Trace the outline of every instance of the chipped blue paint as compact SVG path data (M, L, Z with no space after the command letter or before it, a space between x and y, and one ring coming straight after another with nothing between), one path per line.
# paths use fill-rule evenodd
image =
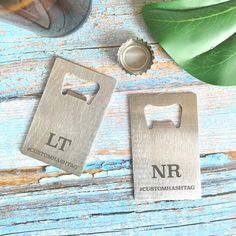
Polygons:
M3 234L21 232L33 231L32 234L39 230L45 233L49 230L56 229L57 234L80 234L106 232L121 232L140 233L144 230L158 234L162 233L164 234L179 229L175 232L191 232L191 235L212 235L226 235L234 232L236 225L236 218L234 206L236 202L236 193L232 191L236 186L236 182L231 180L236 177L235 171L228 171L228 178L222 178L224 174L217 172L212 182L207 173L203 174L203 199L192 201L182 201L150 203L137 203L133 198L132 184L128 181L116 182L111 183L108 178L104 183L99 184L95 181L93 185L89 184L80 186L61 189L42 190L28 193L21 193L11 196L2 196L0 205L5 206L10 206L13 202L15 206L10 215L5 210L0 208L0 211L3 217L0 221L0 232ZM228 227L219 227L221 221ZM70 183L78 180L71 178ZM32 214L33 208L37 214ZM60 181L69 181L65 178ZM230 185L231 191L227 191Z
M117 159L117 160L95 161L91 162L87 162L87 163L84 168L84 173L82 177L85 178L89 176L89 178L93 177L97 178L113 176L118 176L131 175L132 173L132 162L131 160L127 160ZM201 156L201 168L203 171L208 168L225 168L225 166L229 166L233 167L234 165L236 168L236 161L230 160L230 158L227 154L221 153L216 154L202 155ZM46 182L44 179L39 180L41 184L59 182L65 179L66 177L67 181L69 177L63 176L59 176L61 177L50 178L46 178ZM62 172L64 172L59 169L51 166L46 166L45 169L45 173ZM91 172L92 174L93 170L95 173L93 176L88 174L87 173ZM76 177L72 175L68 175L72 177L72 180L77 178Z
M130 161L128 160L109 160L107 161L93 162L89 164L86 165L84 169L86 171L93 169L97 169L105 171L109 171L113 170L122 169L124 168L129 169L131 165Z
M203 87L199 87L192 91L198 92L199 100L199 117L200 139L200 152L204 153L223 152L235 150L236 144L236 122L234 122L236 115L236 102L235 104L236 94L233 88L225 90L215 87L210 88L215 95L223 92L227 95L227 100L223 99L215 101L215 96L207 98L208 90ZM6 102L0 103L0 141L1 158L0 169L9 169L21 167L43 165L42 163L22 155L19 151L29 126L35 110L38 104L39 99L32 98L26 98L22 99L16 99ZM115 92L109 105L108 109L101 126L96 140L94 144L89 157L89 162L92 159L104 160L123 159L130 159L130 135L128 114L127 93L119 92ZM210 103L212 107L208 108Z
M155 52L155 65L146 75L136 77L125 74L117 64L117 48L130 37L139 37L150 43L154 42L147 33L140 12L146 0L134 1L94 0L92 12L88 21L80 30L69 36L58 39L48 39L39 37L32 33L0 22L0 170L37 166L44 166L43 176L57 175L57 177L39 178L39 183L25 186L0 187L0 235L86 235L90 233L98 235L162 235L166 236L181 235L234 235L236 231L236 216L235 212L236 200L236 162L230 159L227 154L221 153L201 156L202 181L204 198L200 200L150 203L137 203L133 198L132 173L127 97L128 93L149 92L193 91L198 94L199 103L200 153L207 153L231 151L236 150L236 88L221 88L207 86L192 77L175 65L166 54L162 52L157 44L151 44ZM85 172L80 178L22 155L19 151L39 100L37 97L41 95L56 55L99 71L117 79L118 83L113 97L85 167ZM4 175L0 178L12 178L17 176Z
M202 156L201 161L201 166L202 168L213 167L221 166L225 165L229 165L233 163L235 163L236 165L236 161L234 161L230 160L229 156L225 154L221 153L217 153L219 154L204 155Z

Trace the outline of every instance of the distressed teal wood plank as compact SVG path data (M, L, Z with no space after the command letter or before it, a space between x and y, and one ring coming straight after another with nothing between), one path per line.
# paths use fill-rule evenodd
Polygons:
M224 152L236 150L236 102L235 104L236 94L233 88L222 88L206 86L194 86L176 89L162 89L154 88L150 90L140 90L144 92L192 91L198 93L199 103L199 115L200 137L200 150L202 154L207 153ZM0 169L10 169L20 167L43 165L44 164L24 156L20 152L20 147L23 141L38 103L38 99L32 98L24 98L0 103L0 156L1 158ZM128 117L127 94L134 93L134 91L129 92L115 92L113 96L105 117L99 132L98 137L94 145L88 160L126 159L130 159L130 146L129 123Z
M38 55L36 51L34 55L26 54L27 58L23 58L23 54L20 54L21 60L9 63L3 64L0 62L0 100L32 94L42 93L43 89L48 77L56 55L69 60L70 60L111 76L115 78L119 83L117 87L117 91L123 91L141 89L149 89L157 87L163 88L168 87L178 87L186 85L201 84L200 82L189 75L172 62L168 56L161 51L157 45L154 45L153 48L156 53L155 63L150 71L143 76L129 76L120 68L117 62L117 55L118 47L112 48L93 49L81 50L74 49L69 51L65 49L60 52L54 52L50 55L44 56ZM75 87L78 85L74 81L73 86Z
M84 168L84 173L81 177L77 177L73 175L66 175L57 177L45 178L40 178L39 183L43 185L45 184L49 184L71 180L89 179L93 178L114 177L119 177L129 175L132 173L132 160L127 160L118 159L116 160L110 160L87 162ZM236 169L236 161L231 159L227 154L221 153L217 153L219 154L201 155L201 172L204 173L213 172L217 171L218 172L228 170ZM50 166L46 166L45 171L47 173L60 172L64 172L57 168ZM89 175L86 173L95 173Z
M202 213L211 217L201 217L199 213L193 214L190 209L190 214L188 214L172 210L168 217L166 213L170 213L167 209L165 213L156 211L150 213L135 211L135 207L129 207L127 211L122 213L118 212L114 214L100 214L96 212L94 214L91 218L88 214L82 215L78 217L71 217L58 220L53 220L54 219L53 212L51 216L53 219L39 220L35 222L24 222L21 224L6 228L2 230L2 235L5 235L14 233L18 235L27 235L27 232L31 232L31 235L66 235L77 234L75 235L96 234L103 235L109 232L111 236L118 232L121 235L136 235L138 232L140 236L144 232L154 235L162 233L162 235L167 235L174 232L178 233L173 235L182 235L184 232L188 235L191 231L191 235L234 235L235 227L235 218L227 218L232 212L228 212L228 208L232 209L232 205L222 204L216 214L218 214L219 218L214 215L209 213L211 210L212 205ZM200 217L201 223L197 220L185 221L185 217L195 219ZM227 213L221 215L219 210L224 211L223 207ZM65 212L68 212L72 206L65 208ZM162 222L165 220L169 223L157 223L160 219ZM122 204L121 206L117 206L118 210L123 207ZM88 220L82 220L88 216ZM138 207L138 209L142 209L142 207ZM170 216L173 220L169 220ZM227 217L225 218L220 218L221 217Z
M92 11L87 21L82 28L73 34L63 38L53 39L41 38L32 33L4 23L0 23L0 34L1 36L0 41L1 49L0 63L7 64L11 62L22 61L25 59L42 59L53 55L75 50L81 48L91 48L113 46L119 45L128 38L136 35L141 37L145 37L148 41L151 41L145 29L141 14L140 13L142 7L146 1L131 1L133 0L119 2L112 0L100 1L94 0ZM108 24L111 27L107 27Z
M116 55L118 50L118 46L132 36L138 36L151 43L152 41L145 29L141 14L140 14L142 6L147 2L143 0L137 1L132 0L119 2L113 0L105 1L94 1L92 13L86 24L78 31L68 37L53 39L40 38L33 34L10 25L0 23L1 34L0 41L0 100L15 97L31 94L41 93L56 55L87 66L106 74L110 75L120 81L118 91L124 91L133 89L147 89L155 86L162 87L180 86L201 83L183 71L178 67L155 45L156 62L151 71L144 76L134 77L127 76L118 66Z
M58 173L57 177L38 177L38 181L35 183L39 184L40 189L45 189L50 188L51 184L58 183L64 187L70 187L77 183L77 181L82 181L87 180L92 181L96 179L100 179L106 177L118 177L130 175L132 171L132 160L112 159L114 160L100 160L91 162L87 161L84 169L84 173L81 177L77 177L73 175L68 174L57 168L50 166L44 166L46 167L39 172L44 172L45 174ZM215 176L216 171L218 176L219 174L217 173L222 171L222 175L220 177L223 181L223 176L227 174L226 170L234 170L236 167L236 160L233 160L231 156L223 153L218 154L202 155L201 158L201 171L203 174L208 173L208 177L211 176ZM25 186L14 186L2 187L1 190L2 195L11 193L15 191L18 192L23 192L27 190L27 188L33 192L36 186ZM25 172L19 169L15 171L8 170L8 175L9 179L17 175L22 176L28 177L26 176L34 173ZM62 173L64 175L58 175ZM232 176L225 177L227 178Z
M92 13L82 29L67 37L58 39L41 38L31 33L0 22L0 171L0 183L3 177L13 181L35 175L36 179L35 184L0 187L0 235L52 235L85 234L92 233L96 235L150 235L232 235L236 232L235 196L236 162L224 153L202 156L201 163L204 199L195 201L146 203L141 204L133 201L133 194L127 98L129 93L145 92L195 91L199 98L200 148L202 153L208 153L235 150L236 144L236 92L236 88L220 88L204 85L190 76L174 64L157 45L153 45L156 57L154 66L146 75L135 77L128 76L117 66L116 55L120 43L133 36L138 36L153 44L153 41L146 30L140 14L142 6L149 1L139 0L118 1L114 0L94 0ZM119 81L107 113L81 178L66 174L55 168L21 155L19 150L37 105L50 71L55 56L60 56L110 75ZM46 166L42 169L20 170L26 167ZM72 87L77 88L76 82Z
M49 50L69 48L74 49L79 47L82 48L96 47L117 45L118 42L122 42L124 33L129 37L136 34L140 34L141 37L150 38L146 30L141 14L141 10L144 4L151 1L140 0L132 1L134 0L129 0L117 2L116 0L107 0L103 1L97 0L93 0L92 10L86 22L81 29L69 36L57 39L53 39L41 38L32 33L4 23L0 22L0 30L1 41L5 48L1 48L2 52L6 51L9 55L13 54L18 55L25 50L28 52L34 52L35 47L39 51L45 51L45 47L48 46ZM10 49L15 48L15 51Z
M120 236L127 235L134 236L138 235L143 236L147 235L148 236L154 236L158 235L171 236L175 235L177 236L186 235L190 234L194 236L205 235L234 235L233 233L235 230L235 221L233 218L232 220L220 221L199 224L172 226L167 228L159 226L160 227L151 225L137 227L134 229L130 228L129 225L125 225L125 228L113 230L108 230L106 231L102 230L98 230L90 234L97 235L107 235L111 236L116 235L122 235ZM27 231L12 233L8 234L8 233L2 235L63 235L68 235L68 230L64 229L69 226L62 228L58 228L58 226L54 226L55 228L51 227L50 229L42 230L35 230L30 227ZM71 222L70 228L69 232L73 235L73 234L78 235L85 235L82 233L80 234L80 231L73 225L77 225L77 222ZM88 226L87 236L91 232ZM61 227L65 226L62 222ZM105 227L101 227L102 229Z
M216 154L202 157L202 170L203 200L148 203L140 203L133 201L133 191L130 177L124 178L106 178L101 182L92 181L86 182L74 180L75 185L73 187L58 185L53 189L47 190L47 184L43 184L40 190L27 192L23 189L16 194L7 194L7 189L3 193L0 204L0 230L1 234L15 233L15 234L31 232L31 235L37 235L37 232L54 234L58 235L69 234L103 233L107 232L120 234L125 233L129 234L153 232L153 234L163 233L163 235L168 235L178 230L178 234L191 232L194 235L213 235L234 235L236 224L236 216L234 208L236 199L236 182L235 161L230 161L225 154ZM233 164L234 168L230 170L218 171L222 168L229 164ZM114 161L114 166L125 168L121 163ZM104 166L110 166L106 169L113 171L113 165L103 163ZM211 167L212 159L215 159L215 166ZM28 190L33 188L27 185ZM36 211L36 215L31 213ZM97 167L98 163L93 166Z

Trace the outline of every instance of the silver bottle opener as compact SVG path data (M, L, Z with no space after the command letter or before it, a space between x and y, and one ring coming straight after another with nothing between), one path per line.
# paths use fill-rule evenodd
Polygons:
M196 95L192 93L181 93L177 94L142 94L132 95L129 97L131 126L133 164L135 196L136 200L145 201L174 200L193 199L197 199L201 197L200 164L198 141L198 126L197 103ZM178 129L172 122L154 122L153 127L149 128L146 121L144 110L147 105L160 106L169 106L174 104L179 104L182 109L181 125Z
M62 169L70 173L77 175L81 175L84 163L89 153L106 109L111 98L116 82L114 79L86 68L61 59L56 59L54 66L34 118L22 149L22 153L29 156ZM99 90L90 105L80 96L69 92L65 95L62 94L62 87L64 78L67 73L73 74L85 80L96 82L99 86Z

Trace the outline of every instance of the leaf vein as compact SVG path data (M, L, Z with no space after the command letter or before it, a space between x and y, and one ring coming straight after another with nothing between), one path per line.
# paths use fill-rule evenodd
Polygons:
M235 10L236 8L236 7L231 7L233 8L227 9L224 11L216 13L202 17L203 16L196 18L187 19L181 20L168 20L158 19L154 19L151 21L156 21L166 23L179 23L192 22L206 19L214 17L219 17L217 16L223 15L227 13Z

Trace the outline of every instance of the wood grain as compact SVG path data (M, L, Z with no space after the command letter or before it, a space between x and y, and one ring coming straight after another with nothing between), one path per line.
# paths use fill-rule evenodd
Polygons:
M209 235L232 235L236 228L236 218L234 207L236 198L235 183L236 177L235 173L236 163L225 154L203 155L201 160L203 191L203 199L194 201L181 201L137 204L133 199L133 187L131 183L131 163L127 161L114 160L105 162L99 161L88 164L82 178L67 175L52 167L47 167L43 170L35 169L35 173L44 173L45 177L30 185L1 187L0 215L2 216L0 231L3 235L20 232L30 235L45 234L79 234L83 235L87 233L117 235L132 235L136 233L141 235L162 233L168 235L177 235L186 234L194 229L193 235ZM87 173L93 170L98 170L93 176ZM57 173L58 177L50 178L52 173ZM21 175L28 175L26 171L22 171ZM224 227L219 223L224 222ZM34 211L38 213L32 215Z
M236 94L233 88L222 88L198 85L200 86L189 86L178 88L161 89L157 88L146 90L141 90L138 92L164 92L187 91L192 91L198 93L199 109L200 147L201 154L210 153L234 151L236 146ZM44 164L22 155L19 150L24 140L36 108L38 104L39 99L34 97L27 97L25 98L15 99L0 103L0 123L1 143L0 141L1 158L0 169L9 169L23 167L35 166ZM107 160L115 158L130 159L130 132L128 114L127 95L135 93L137 91L129 91L125 92L116 92L114 93L96 140L93 146L88 160ZM208 91L210 87L211 92Z
M49 39L39 37L32 33L1 22L0 27L0 217L0 235L86 235L90 233L98 235L235 235L236 229L235 201L236 197L236 162L235 158L236 146L236 87L224 88L204 84L186 73L173 62L153 40L147 31L140 13L142 6L150 0L128 0L124 1L108 0L94 0L91 15L83 28L73 34L63 38ZM200 150L202 154L201 161L203 192L203 199L195 201L165 202L137 204L133 199L133 194L127 95L137 93L166 92L179 92L192 91L198 95L199 106ZM84 174L79 178L22 155L19 151L37 106L56 56L61 57L104 73L116 79L118 83L100 130L84 169ZM155 62L151 70L142 76L129 76L123 72L117 64L117 52L120 45L131 37L140 37L151 44L155 52ZM77 90L78 83L70 81L65 85ZM81 91L87 91L84 86Z

